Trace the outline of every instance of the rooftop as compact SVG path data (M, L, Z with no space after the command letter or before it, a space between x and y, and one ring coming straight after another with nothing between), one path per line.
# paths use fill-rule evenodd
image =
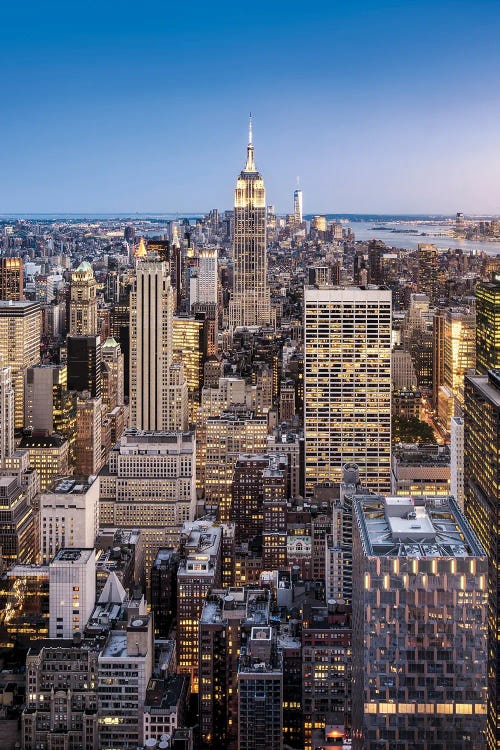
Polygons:
M91 476L79 477L71 476L61 479L57 479L51 487L49 491L59 494L86 494L90 487L94 483L96 476Z
M127 429L122 436L119 445L115 447L115 450L126 449L129 451L133 448L137 450L144 450L143 446L153 448L158 445L173 446L178 446L179 440L183 443L194 443L194 433L189 431L184 432L150 431L143 431L132 429Z
M55 448L60 448L68 441L63 436L56 434L47 436L26 436L21 439L20 448L25 449L48 448L46 449Z
M470 381L480 393L497 407L500 407L500 370L490 370L487 375L465 375L465 382Z
M120 658L127 655L127 635L126 631L111 631L105 646L102 652L102 657Z
M86 261L83 261L78 267L75 271L79 273L91 271L92 273L92 268L90 264Z
M158 679L154 678L150 679L147 688L145 702L145 711L152 707L155 708L161 708L167 711L171 709L175 709L185 690L185 686L188 679L186 675L172 675L165 679Z
M160 548L157 553L155 560L152 566L156 568L161 568L163 562L168 563L175 560L177 556L176 551L172 548Z
M98 530L96 538L96 549L109 549L118 546L133 546L137 544L141 533L139 529L132 529L108 527L103 527Z
M459 557L484 556L485 552L479 544L454 498L450 497L443 498L429 497L425 498L366 496L355 496L355 509L363 547L367 556L409 557L415 558L428 557Z
M58 551L51 564L58 563L86 563L94 553L94 548L63 548Z
M9 314L7 313L15 311L22 312L28 312L32 310L36 310L40 309L39 303L37 302L25 300L21 301L4 300L0 300L0 313Z

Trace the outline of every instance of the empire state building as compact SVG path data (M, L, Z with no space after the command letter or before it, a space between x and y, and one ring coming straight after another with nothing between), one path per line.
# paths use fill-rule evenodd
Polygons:
M255 165L252 138L252 125L250 120L249 136L246 165L238 177L235 192L233 251L234 274L233 293L229 307L229 323L231 328L269 325L272 321L269 289L267 283L266 203L264 182Z

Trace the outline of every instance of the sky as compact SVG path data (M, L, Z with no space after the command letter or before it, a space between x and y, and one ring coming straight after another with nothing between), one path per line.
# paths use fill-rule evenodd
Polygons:
M303 192L305 213L500 213L500 3L496 0L370 0L207 2L76 0L72 2L21 0L0 3L0 213L163 212L194 213L231 208L236 177L244 165L249 111L252 115L256 162L265 179L268 201L281 213L290 212L298 175Z

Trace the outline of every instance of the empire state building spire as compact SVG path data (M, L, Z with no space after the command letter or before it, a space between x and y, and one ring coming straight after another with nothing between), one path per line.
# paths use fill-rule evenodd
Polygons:
M250 112L249 121L249 134L247 150L247 158L245 167L244 172L256 172L256 169L254 159L254 153L252 133L252 116Z
M255 165L252 132L252 119L250 114L249 133L246 164L237 179L235 195L233 249L234 277L233 293L229 308L229 323L231 328L269 325L272 321L269 289L267 283L267 275L266 200L264 182Z

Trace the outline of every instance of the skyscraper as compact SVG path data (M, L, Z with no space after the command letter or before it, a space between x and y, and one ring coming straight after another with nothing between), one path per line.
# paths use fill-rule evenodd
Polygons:
M199 250L198 257L198 264L196 274L190 277L190 293L189 297L191 307L197 303L203 304L208 303L217 304L218 300L218 253L217 248L208 248Z
M233 292L229 308L229 323L231 328L242 326L263 326L271 323L270 295L267 280L266 202L264 182L255 165L251 122L250 120L249 139L246 164L237 180L235 192L233 251L234 275Z
M96 577L95 569L96 563L95 552L93 548L75 548L61 548L49 566L50 596L50 638L72 638L75 632L82 633L92 612L95 603Z
M24 422L24 368L37 364L40 360L41 314L39 303L26 301L0 301L0 355L4 355L4 365L11 366L15 397L15 429L22 429Z
M137 262L136 282L131 294L130 317L130 392L131 426L141 430L171 430L187 428L187 385L180 365L172 365L172 351L174 295L167 262L143 260Z
M99 516L99 479L92 476L58 478L51 486L41 493L39 502L40 522L40 536L39 545L41 561L45 564L49 564L59 550L65 547L72 548L93 548L97 536Z
M297 188L294 192L294 219L296 225L302 224L303 218L303 198L301 189Z
M25 384L25 428L42 435L50 435L57 433L68 439L69 457L72 464L75 459L77 394L67 389L67 365L38 365L26 369Z
M251 628L250 636L242 648L238 666L238 750L258 750L264 747L268 750L283 750L283 673L282 652L277 649L276 636L271 625L259 625Z
M482 750L486 747L488 566L485 553L453 498L415 500L411 497L381 497L372 495L355 497L353 533L353 675L352 702L353 750L412 750L417 747Z
M431 244L419 244L417 252L418 267L417 268L417 279L419 291L428 295L431 303L436 303L439 289L438 272L439 265L438 262L438 254L436 246Z
M234 466L240 453L263 453L266 447L267 433L267 419L262 416L256 416L242 407L234 407L223 412L219 417L209 417L207 421L206 442L205 497L208 504L218 507L220 521L228 521L230 517L232 497L231 490Z
M342 466L351 462L358 464L362 486L381 492L390 492L391 430L391 292L377 288L306 287L304 297L305 405L306 477L306 495L312 496L315 484L327 481L342 482Z
M221 585L222 528L207 521L199 520L184 525L181 538L181 559L177 575L177 599L178 605L177 628L177 648L178 672L191 675L191 692L198 693L199 641L199 620L207 594L214 587Z
M474 311L467 308L463 310L449 309L446 314L444 330L444 384L449 387L459 404L463 409L464 399L464 376L468 369L473 369L475 365L475 332L476 324Z
M124 402L124 359L120 345L114 338L111 337L106 340L102 346L102 395L103 405L107 412L111 411L118 406L123 406Z
M500 365L500 273L494 273L491 281L480 283L476 286L476 367L478 372L485 373L491 369L498 369Z
M500 604L499 600L500 580L499 566L500 560L500 531L498 521L500 502L500 456L498 448L500 444L500 371L491 371L486 375L465 375L464 447L465 459L464 475L465 513L487 554L489 571L488 580L488 716L487 738L489 750L496 749L500 743Z
M101 398L102 352L100 337L93 335L68 335L67 340L67 378L68 390L73 390L81 393L87 390L92 398Z
M462 510L464 509L464 422L463 417L456 416L451 419L450 428L450 493L457 501Z
M19 257L4 257L0 259L0 300L23 301L23 260Z
M70 316L70 334L75 335L90 335L94 336L98 334L97 313L96 281L91 267L88 262L84 261L79 266L72 274L71 281Z
M141 528L141 535L145 548L145 569L150 571L160 547L177 547L183 523L194 519L196 502L195 470L196 458L196 445L193 433L140 432L128 429L122 436L119 443L111 451L108 464L100 475L100 522L102 526L125 528Z
M2 357L0 357L0 459L2 460L11 456L14 449L14 391L12 383L12 375L10 366L3 366Z

